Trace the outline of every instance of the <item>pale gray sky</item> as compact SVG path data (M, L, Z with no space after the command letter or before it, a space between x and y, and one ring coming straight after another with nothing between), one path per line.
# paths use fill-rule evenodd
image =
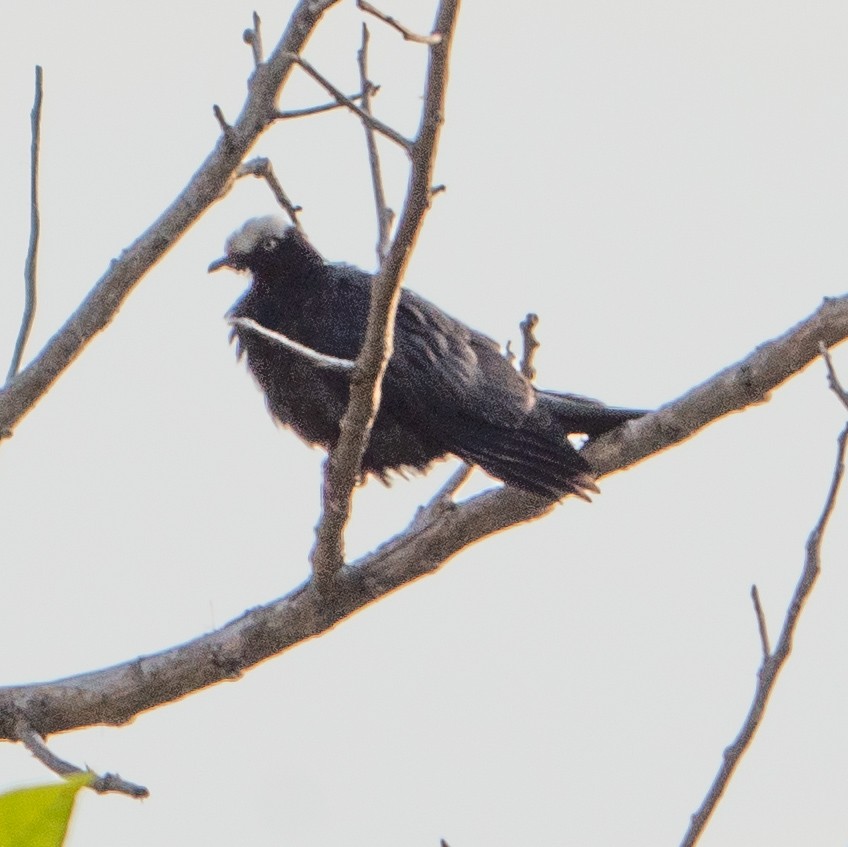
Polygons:
M842 416L818 362L763 406L718 422L694 440L604 483L594 505L569 501L546 519L478 544L442 570L244 677L140 717L129 727L66 734L50 741L59 755L149 786L150 800L84 796L69 845L262 844L435 847L442 836L454 847L677 844L748 707L761 651L748 591L757 582L774 636L800 571L804 541L823 504ZM521 12L515 4L466 2L460 18L437 179L448 186L433 208L407 279L409 286L498 340L515 339L526 311L540 313L539 384L631 405L663 404L812 312L823 296L845 291L848 205L848 12L842 2L646 2L549 3ZM238 185L142 283L118 317L0 450L3 584L0 600L0 684L45 680L115 663L187 640L291 589L303 579L318 510L320 455L272 425L256 389L228 345L223 315L245 280L204 270L243 219L275 209L268 191L256 181ZM27 242L29 121L34 64L45 69L39 314L30 352L54 332L108 264L181 189L218 137L211 104L237 115L252 61L240 38L254 6L241 2L61 4L36 1L4 7L6 46L0 53L1 138L0 340L11 353L22 301L21 270ZM842 505L825 546L824 570L762 729L702 844L842 844L847 836L848 733L846 510ZM314 242L329 258L372 266L374 231L362 130L350 115L339 113L273 128L255 150L272 159ZM417 117L425 51L373 22L372 65L380 117L409 132ZM400 528L452 469L447 463L424 478L359 491L348 545L357 554ZM346 1L330 14L307 50L310 60L348 92L356 90L360 14ZM0 745L0 790L52 778L24 749ZM424 31L434 15L432 3L410 0L384 8ZM290 2L259 8L267 44L275 43L290 11ZM326 99L302 79L284 92L283 107ZM401 157L387 150L394 206L404 183Z

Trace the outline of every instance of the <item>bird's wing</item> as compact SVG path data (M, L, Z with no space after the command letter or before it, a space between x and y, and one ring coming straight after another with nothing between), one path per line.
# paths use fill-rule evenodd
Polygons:
M385 377L386 392L395 389L405 397L411 397L424 413L455 414L477 418L506 427L519 426L535 403L535 393L532 387L503 356L496 342L446 314L432 304L411 292L404 290L399 301L395 329L394 352Z

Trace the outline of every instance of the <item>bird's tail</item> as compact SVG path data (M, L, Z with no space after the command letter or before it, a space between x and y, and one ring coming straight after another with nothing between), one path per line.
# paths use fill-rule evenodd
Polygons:
M567 435L581 433L595 437L611 430L628 420L641 417L646 411L608 407L597 401L575 395L538 391L536 406L521 426L511 426L497 422L454 418L440 435L449 451L507 483L548 498L561 499L571 493L589 501L589 494L598 492L592 468L568 440Z
M534 426L515 428L477 421L465 421L455 420L447 437L450 451L466 461L478 465L489 473L507 483L547 498L561 499L571 493L589 501L589 493L598 493L590 466L559 431L553 428L543 431Z
M567 434L584 434L590 437L597 437L619 426L629 420L637 419L647 414L649 410L619 408L607 406L599 401L577 395L540 390L537 394L538 409L542 413L550 416Z

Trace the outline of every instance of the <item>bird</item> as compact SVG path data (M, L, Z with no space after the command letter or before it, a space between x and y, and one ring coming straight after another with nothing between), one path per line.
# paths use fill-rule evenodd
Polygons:
M424 472L435 462L452 454L505 483L544 498L560 500L571 493L587 500L598 491L592 468L567 437L579 434L594 438L646 413L642 410L610 407L583 396L539 389L519 372L493 339L475 330L412 291L402 287L397 306L393 351L386 367L379 406L361 464L361 480L372 475L389 485L392 473ZM226 241L224 256L209 265L209 273L224 268L251 274L249 287L227 313L239 359L246 356L247 366L263 392L270 415L281 425L291 428L303 441L330 451L338 440L341 420L347 407L353 366L364 339L374 275L352 265L327 262L299 228L272 215L250 219Z

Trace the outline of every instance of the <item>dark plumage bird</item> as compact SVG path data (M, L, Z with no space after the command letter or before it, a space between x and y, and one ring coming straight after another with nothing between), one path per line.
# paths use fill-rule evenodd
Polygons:
M452 453L511 485L551 498L597 491L590 467L566 437L570 434L597 436L645 412L612 408L585 398L537 389L510 364L493 340L458 321L411 291L402 290L397 311L393 353L384 376L381 402L361 468L386 482L387 471L424 470L434 461ZM329 449L335 444L349 397L350 364L357 356L364 338L373 276L351 265L327 263L298 230L273 217L251 219L226 243L226 256L210 265L210 271L225 267L253 273L250 287L229 312L240 355L246 354L248 366L264 392L270 413L282 424L292 427L303 440Z

